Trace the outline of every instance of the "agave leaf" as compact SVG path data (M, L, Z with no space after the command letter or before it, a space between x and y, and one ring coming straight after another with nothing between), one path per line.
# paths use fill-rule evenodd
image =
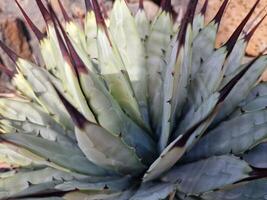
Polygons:
M1 162L3 162L11 165L15 167L20 166L28 166L32 164L32 161L30 159L23 156L16 151L11 149L9 144L1 142L0 145L0 158Z
M175 185L175 184L170 183L150 182L152 183L147 183L141 186L137 191L130 199L131 200L152 200L165 199L170 193L174 192L176 188Z
M96 77L89 72L91 71L87 71L82 61L76 53L73 47L69 42L68 38L63 31L63 35L73 58L76 67L78 72L80 82L83 89L85 95L88 99L91 108L94 112L100 125L107 130L113 134L117 137L121 137L121 139L131 146L134 143L136 143L138 136L142 140L147 144L146 148L152 145L146 142L152 142L151 140L142 129L137 126L129 117L125 115L117 103L110 94L107 90L104 84Z
M65 30L68 34L72 41L72 44L76 46L76 51L80 51L84 53L86 56L86 38L85 33L80 26L76 23L72 21L67 21L65 25ZM86 60L87 61L91 59L88 59L88 55L87 57L84 61Z
M225 71L224 75L220 88L222 88L238 73L243 69L243 66L241 66L243 57L244 57L246 48L249 42L256 31L266 17L266 14L254 27L237 41L233 48L224 65ZM248 19L258 2L256 2L256 3L248 15L239 26L236 30L235 32L237 33L240 32L241 34L241 29L244 24L246 24L246 20ZM229 39L228 43L230 44L228 45L233 45L231 39ZM234 33L232 37L234 37L235 33Z
M98 165L108 169L113 169L118 172L126 174L130 173L134 173L134 171L139 171L144 169L144 166L140 162L135 154L134 149L130 149L129 147L122 143L120 138L112 135L104 129L97 125L88 123L87 122L82 129L77 127L75 132L78 143L79 146L89 160ZM124 161L127 160L127 163Z
M148 134L140 128L135 122L126 115L121 108L118 103L109 92L103 83L99 79L95 77L89 72L87 73L79 73L80 81L86 97L88 100L91 108L94 113L99 124L104 128L113 134L118 135L122 132L126 133L131 131L126 127L132 127L135 131L144 133L142 134L144 135Z
M189 99L193 99L193 106L197 107L201 102L206 100L209 96L217 90L223 77L224 72L223 65L225 61L227 55L227 51L226 47L223 47L213 52L212 55L203 62L199 71L197 72L196 77L193 81L192 79L191 89L192 93L190 97L189 95ZM198 84L202 86L201 89L197 88Z
M103 76L113 97L115 98L123 110L137 123L141 126L144 125L137 101L134 95L134 92L130 80L129 75L124 64L116 43L115 43L111 33L107 28L105 21L101 13L100 7L97 1L92 1L94 10L96 16L96 20L98 28L97 36L97 40L99 59L99 65L101 73Z
M59 171L52 168L47 167L47 168L31 170L32 171L26 171L20 170L15 174L11 177L4 179L0 179L0 198L4 199L12 197L20 196L20 193L22 196L27 195L27 191L30 194L37 191L41 192L43 191L44 192L49 188L53 187L54 184L57 183L63 182L65 180L70 180L74 178L71 174ZM35 186L39 184L41 184L41 186ZM31 187L36 188L32 190Z
M54 85L59 86L64 93L65 97L69 96L68 100L75 104L75 93L74 96L72 91L73 84L70 84L67 76L75 74L74 75L75 78L76 72L70 60L70 56L68 53L57 26L55 25L55 21L58 20L53 10L51 8L51 15L46 9L40 1L36 2L41 5L44 13L45 11L44 18L46 19L48 35L46 39L42 40L40 45L42 50L43 49L47 51L43 52L48 54L46 58L49 60L49 58L54 56L56 61L51 69L48 69L49 75L50 80L52 81ZM90 60L83 50L78 46L78 42L68 37L69 40L72 40L73 45L77 50L84 61L89 69L94 72L96 71ZM82 36L83 34L79 27L73 22L68 21L65 27L70 33L70 34L74 32L74 30L78 31L78 35ZM47 45L50 46L50 49L46 49L44 45L43 46L43 41L46 41ZM60 22L58 22L63 34L66 34L66 31L61 26ZM59 2L62 10L65 15L67 15L61 3ZM78 90L77 94L79 95L83 91ZM81 97L81 104L82 103L86 103L82 99L85 99ZM76 82L74 77L74 85L79 83ZM64 73L69 70L72 73ZM69 67L66 70L66 65ZM51 53L54 55L49 55ZM86 105L85 108L86 110Z
M60 104L60 100L58 99L53 87L49 80L48 76L45 70L35 65L34 64L20 58L17 62L19 69L26 79L31 86L36 96L41 103L45 110L47 110L55 119L57 121L64 126L70 129L72 129L72 127L70 123L69 124L70 118L67 113L63 106Z
M132 121L126 119L124 120L125 124L125 128L120 133L112 134L103 128L98 125L93 123L86 120L82 114L78 111L63 97L59 91L57 91L60 98L64 105L67 109L73 120L76 125L77 131L82 133L87 131L83 127L88 125L90 130L95 129L101 133L99 136L103 137L103 141L97 141L99 137L93 138L98 135L95 135L91 132L87 134L78 134L83 137L89 137L86 139L90 140L90 137L97 142L102 142L109 138L114 142L120 146L127 149L125 153L129 153L133 155L133 160L139 162L140 160L135 158L136 154L141 158L144 163L149 164L152 162L155 157L155 144L153 140L147 135L143 132L139 130L142 130L130 122ZM108 142L102 147L108 147ZM103 150L100 144L100 151ZM87 145L85 145L85 149L87 149ZM116 151L116 145L114 150ZM80 141L83 143L85 141ZM94 144L92 149L94 149ZM105 156L105 152L103 152Z
M40 41L40 49L43 60L44 60L46 69L50 71L51 75L52 74L60 80L63 89L69 92L68 88L67 87L67 80L65 75L63 65L64 67L64 60L62 56L61 55L60 49L56 35L55 30L53 26L49 24L47 28L47 37Z
M197 160L215 155L221 155L231 153L236 154L240 154L250 149L266 138L267 114L266 110L244 113L244 114L223 122L218 126L212 130L207 133L193 148L186 157L190 160Z
M216 105L219 99L219 93L215 93L212 95L205 101L196 109L195 108L191 108L187 113L184 118L179 124L179 126L177 130L175 132L175 137L177 137L181 134L185 132L207 116L212 112Z
M52 61L52 64L46 63L46 67L50 74L50 79L54 78L53 79L53 80L58 79L60 83L60 87L58 87L63 89L64 93L68 93L71 97L72 96L72 92L71 92L68 84L68 80L65 73L65 61L60 48L59 41L54 26L53 26L49 23L47 27L47 34L48 34L47 38L41 41L40 46L41 51L43 57L46 62ZM76 44L73 42L75 46L75 47L85 61L87 67L93 71L93 72L96 71L86 54L78 48ZM72 32L73 27L71 26L73 25L68 23L65 27L69 29L69 32ZM73 24L74 28L78 28L74 25ZM68 98L73 101L75 100Z
M248 162L251 166L258 168L267 168L267 159L266 155L267 147L267 143L261 143L252 149L248 152L243 155L244 160Z
M208 4L209 0L205 0L205 1L202 8L201 9L200 13L196 15L195 16L193 20L193 24L192 28L193 32L193 36L191 37L195 38L199 35L201 31L205 26L205 17L206 11Z
M253 7L247 15L241 22L239 26L238 26L224 46L214 51L201 65L199 70L196 75L196 79L200 79L195 82L193 81L192 87L196 89L196 84L200 83L204 85L204 90L208 90L203 92L200 90L192 90L197 93L193 95L197 101L193 103L198 105L203 98L205 100L207 97L204 95L209 95L218 89L220 85L224 75L227 68L232 68L232 65L240 65L241 59L244 55L246 46L248 41L246 40L239 40L239 44L237 41L241 34L243 29L247 23L256 7L259 2L257 0ZM239 56L241 50L241 56L237 57ZM227 84L226 83L222 88Z
M262 200L266 198L267 192L267 179L261 179L257 180L254 180L249 182L242 185L237 185L237 187L235 188L221 190L204 194L201 197L205 200L215 200L213 199L220 200Z
M242 101L239 105L239 107L235 112L235 113L230 116L240 115L240 111L241 113L241 114L245 112L250 112L255 111L262 110L266 107L267 99L267 86L264 82L257 85L252 89L250 93L246 98L246 99Z
M152 152L155 145L149 135L130 118L125 114L116 101L107 90L102 83L95 79L91 79L90 75L80 74L80 78L81 82L83 88L86 88L85 94L89 100L90 105L95 114L100 125L113 135L117 137L121 137L122 140L128 145L132 147L136 145L142 149L145 147L145 149L151 149L150 152ZM137 150L138 154L141 153ZM143 150L141 150L142 154L143 154ZM148 162L151 158L147 160Z
M181 61L181 56L180 54L176 61L177 50L178 52L178 46L179 42L177 41L176 41L173 46L174 46L173 50L170 53L170 59L166 70L165 77L163 85L163 110L161 126L160 139L160 148L161 148L167 144L171 130L171 122L170 120L172 108L172 102L174 82L173 70L175 65L180 65Z
M253 86L257 83L256 82L266 68L267 64L266 56L262 56L258 58L256 58L247 65L241 72L245 73L243 76L233 88L230 93L225 100L223 104L223 108L219 113L214 122L214 124L216 124L228 116L233 112L235 107L241 102L245 95L246 97Z
M8 123L12 128L6 133L15 132L19 132L25 134L29 134L42 137L43 138L48 140L57 142L60 144L72 147L74 142L76 141L72 132L65 131L64 129L56 124L50 125L41 125L37 124L27 121L3 120L0 121L3 123Z
M111 95L102 81L98 75L94 74L88 69L86 67L83 61L75 50L70 40L67 35L63 30L62 26L60 26L65 40L70 51L70 55L71 55L73 59L74 65L78 73L80 83L88 102L96 117L99 124L113 134L117 135L117 136L121 134L122 131L124 133L128 131L130 135L132 131L143 133L145 135L146 133L140 128L127 116L123 112L118 104Z
M138 104L134 96L134 93L131 85L129 81L129 77L122 60L120 57L118 50L116 50L116 46L113 46L113 43L111 44L108 37L103 29L99 28L98 30L97 39L99 59L99 64L101 72L104 78L113 97L114 97L121 107L127 114L131 118L137 123L142 126L144 125L139 108Z
M183 23L181 25L178 35L177 41L179 46L175 49L173 53L176 51L176 57L174 54L174 58L177 58L176 62L171 61L173 58L170 59L170 64L176 63L167 67L168 72L166 74L167 78L169 78L171 83L168 84L166 93L164 95L163 109L163 113L166 114L162 120L162 128L160 140L159 147L161 151L167 146L170 132L172 132L175 124L177 123L177 119L181 116L183 106L186 100L188 84L190 80L191 68L192 44L192 32L193 14L195 11L197 5L197 1L193 0L188 7L186 14L185 14Z
M36 101L36 96L30 85L26 80L23 75L19 70L18 73L13 77L11 81L12 81L12 86L13 84L16 88L18 90L24 95L34 101L35 99Z
M3 117L11 120L18 121L28 121L38 125L52 125L56 123L50 116L50 115L44 112L42 108L37 104L33 102L30 102L30 100L19 97L11 98L0 98L0 112L2 116Z
M114 4L110 19L109 29L113 39L116 44L121 57L130 78L131 84L133 87L134 93L136 98L143 118L146 121L147 125L149 121L148 117L147 96L147 71L145 65L145 50L137 29L134 18L132 16L124 0L116 0Z
M51 71L56 77L61 79L63 83L64 79L65 80L63 76L62 69L59 64L60 61L62 60L58 51L56 47L57 47L56 43L52 40L50 32L48 28L48 36L41 41L40 42L40 48L41 54L45 64L46 69Z
M180 117L184 103L185 103L187 95L187 88L190 81L191 67L191 62L192 50L191 46L192 42L192 27L190 23L189 23L186 30L185 36L181 35L183 36L178 35L178 39L181 37L185 37L179 41L181 46L179 50L178 51L178 57L179 59L181 54L181 63L177 62L174 71L174 81L173 92L173 96L171 100L172 104L171 127L171 131L176 121L176 119ZM181 43L185 39L184 43L185 44ZM183 31L182 29L179 31Z
M97 43L96 39L97 35L97 26L95 18L95 15L93 11L91 10L87 12L85 19L84 27L84 31L86 35L86 40L87 52L91 59L97 59L98 57Z
M64 58L62 55L58 38L54 27L52 22L53 22L52 18L50 14L42 2L43 1L36 1L36 2L42 14L46 24L47 33L47 37L43 38L40 42L40 48L43 59L46 65L47 70L49 70L49 72L55 76L62 82L61 85L64 91L66 91L70 93L69 89L67 87L67 79L65 73L64 66ZM62 4L59 1L60 5Z
M13 97L12 99L8 98L0 98L0 111L2 118L0 120L2 128L10 130L9 132L19 130L25 132L32 132L41 136L47 139L56 140L56 138L61 138L61 142L75 141L75 140L71 131L65 129L56 122L51 115L43 111L42 107L35 103L30 101L30 100L19 97Z
M22 167L41 166L48 166L62 171L67 170L57 165L46 159L37 155L26 149L7 142L1 142L1 149L4 150L0 152L2 152L4 157L3 161L14 166L15 167ZM3 177L3 174L1 174L1 177ZM11 173L12 175L14 174L12 173Z
M128 177L122 178L107 177L99 178L86 177L84 178L78 178L71 180L65 180L64 182L57 184L54 188L59 191L65 192L68 194L64 195L64 199L98 199L103 199L107 198L109 199L115 196L119 200L119 196L123 193L127 193L122 190L128 188L130 183L130 179ZM75 192L78 188L79 192ZM126 198L122 199L123 200Z
M207 116L185 132L184 134L180 135L163 150L161 154L148 169L143 178L143 181L146 182L154 179L160 176L165 172L175 165L176 162L183 156L185 152L191 148L198 141L200 137L205 131L208 127L216 115L217 113L217 106L216 106L213 111Z
M31 185L31 183L29 183L29 187L24 190L20 192L16 193L13 196L12 194L12 198L16 198L20 199L20 197L25 197L34 195L38 194L42 194L42 196L53 194L53 192L59 192L55 189L54 188L55 186L60 183L64 181L62 180L53 180L55 181L40 183L35 185Z
M90 69L87 69L83 61L76 51L74 46L71 41L71 40L67 35L62 26L60 26L62 33L71 55L73 63L73 66L77 72L79 78L79 82L86 98L98 122L101 126L109 131L114 134L118 135L122 132L122 128L123 120L121 115L124 115L122 111L117 103L110 94L106 87L99 77L93 73Z
M56 122L49 114L45 113L39 105L22 98L13 99L5 98L0 98L0 112L3 118L0 121L1 123L0 127L5 130L4 133L11 132L19 131L26 132L32 132L33 134L40 135L45 138L52 140L57 141L64 144L68 144L75 141L72 131L66 130L58 124Z
M95 180L90 177L88 178L78 180L74 180L66 181L55 186L55 189L57 189L61 191L73 191L78 189L81 191L87 191L89 194L89 191L96 192L100 192L113 193L120 192L130 187L131 182L129 177L119 178L101 178L104 180Z
M241 111L250 112L264 109L266 107L267 97L267 96L260 96L256 98L254 98L256 99L252 101L247 103L246 105L242 106L242 110L243 108L245 109Z
M6 188L10 191L15 193L10 195L14 198L29 197L34 196L39 194L43 196L48 195L59 195L64 194L65 191L73 191L76 189L83 189L86 187L84 181L91 182L91 184L88 183L88 191L90 190L92 191L100 189L102 184L102 191L105 183L107 187L119 187L120 183L126 183L126 179L119 180L113 179L115 182L111 184L111 181L107 181L95 178L78 175L59 171L51 168L37 168L35 169L21 169L15 174L11 177L7 178L6 180L0 181L0 185L3 184L5 188ZM19 188L14 189L10 188L12 183ZM76 188L68 187L70 185L74 185L78 187ZM17 178L19 182L13 183ZM37 177L38 173L40 173L40 177ZM112 178L105 177L107 180Z
M150 32L150 23L147 17L146 13L144 9L139 7L139 8L134 18L135 18L135 23L140 37L143 42L145 42L145 41L148 36Z
M192 79L196 79L196 75L200 68L201 64L211 56L214 51L215 42L217 30L218 28L218 24L217 24L213 21L212 21L199 32L193 41L192 54L192 75L191 73Z
M144 165L139 161L141 161L137 156L135 148L130 147L124 143L121 135L113 135L106 130L100 126L94 123L90 122L78 111L58 92L59 97L60 97L62 102L67 109L73 120L75 124L75 134L80 148L88 159L100 166L113 170L117 171L118 173L127 174L133 171L138 172L144 169ZM149 146L142 152L149 151ZM139 146L139 142L134 144L137 145ZM125 163L126 158L129 162ZM138 147L137 150L141 150ZM141 146L140 148L145 148ZM140 155L145 155L144 153ZM148 155L153 155L152 153ZM133 144L129 145L132 146Z
M197 142L200 137L208 127L213 120L217 113L218 108L220 105L220 101L218 94L215 93L214 95L210 97L209 101L202 104L197 111L199 114L193 122L196 124L191 123L188 125L184 124L185 127L188 126L185 132L180 135L179 130L176 132L177 138L164 149L160 156L150 167L146 173L144 177L144 182L155 178L172 167L182 156L186 151L190 150L191 147ZM205 106L206 110L207 103L209 108L203 113L202 111Z
M249 177L249 173L253 171L252 170L249 165L245 162L236 157L232 156L228 156L224 155L224 156L213 157L193 163L183 165L173 169L161 178L162 180L168 182L177 183L177 187L179 191L189 194L197 194L210 191L216 189L232 184L245 178Z
M150 109L149 107L151 120L153 122L152 126L159 136L161 131L162 108L163 96L162 92L165 67L166 63L164 58L169 44L171 40L172 33L172 20L169 12L163 11L165 10L160 10L157 16L151 26L151 30L146 42L146 50L147 60L146 64L148 73L148 87L149 101Z
M72 45L73 45L76 52L79 56L85 65L87 69L91 71L92 75L97 76L98 76L99 70L97 67L97 65L94 65L93 60L89 57L87 51L86 53L87 44L86 39L85 32L83 32L79 26L73 22L69 22L65 24L65 30L68 35ZM94 41L94 42L96 46L96 41ZM97 52L97 49L94 50ZM96 40L95 37L94 40ZM100 78L99 81L101 80L102 81ZM91 45L88 47L89 48ZM78 33L78 37L77 35Z
M199 35L200 31L205 27L204 24L205 20L204 22L204 15L201 13L200 13L194 17L192 29L193 31L193 36L191 37L195 38Z
M81 88L80 87L80 83L79 81L77 72L71 59L71 55L69 55L68 51L61 36L57 26L54 18L53 13L52 18L56 34L58 41L60 47L61 55L64 59L63 66L64 71L67 81L67 85L72 96L75 101L75 104L78 108L84 115L87 119L93 122L96 122L94 114L92 112L89 107L83 92ZM53 12L53 10L50 11Z
M247 45L247 41L243 38L241 39L239 39L236 44L228 58L225 62L224 67L225 67L225 71L224 76L221 83L220 84L220 89L224 87L232 78L241 71L243 67L241 66L242 64L242 60L245 54L245 52Z
M221 6L216 15L211 22L200 31L195 38L193 42L192 53L192 72L191 76L193 80L194 78L195 80L196 74L199 70L202 63L204 61L214 52L215 41L219 25L221 21L223 15L228 4L229 0L224 0Z
M64 146L52 141L47 140L36 136L23 134L4 134L0 137L7 141L15 144L25 148L42 157L60 166L61 166L67 170L85 174L94 175L101 175L106 174L106 171L90 162L86 158L80 150L80 149L74 146L70 149L68 146ZM71 157L68 155L72 155Z

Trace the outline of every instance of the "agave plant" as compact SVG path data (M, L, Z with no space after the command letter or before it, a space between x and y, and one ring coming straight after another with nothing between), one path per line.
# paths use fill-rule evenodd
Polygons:
M254 26L249 28L247 24L260 0L257 1L226 43L219 48L215 48L215 41L219 25L229 0L224 0L216 16L208 24L204 23L205 12L208 4L207 0L200 12L196 13L197 0L191 0L184 18L180 24L175 24L170 11L170 1L163 0L157 15L152 22L147 20L141 0L138 12L133 16L124 0L116 0L110 18L103 18L97 0L85 0L87 12L82 24L71 19L59 1L65 21L61 23L50 4L44 5L41 0L35 0L47 24L45 35L38 29L17 1L16 2L39 41L40 49L44 64L23 59L17 55L1 41L0 46L16 64L16 71L1 65L1 69L11 77L14 91L0 94L0 161L1 165L0 180L0 199L36 199L97 200L101 199L128 200L157 200L161 199L182 200L236 200L267 199L267 146L265 142L267 137L267 84L258 80L267 65L267 56L262 54L246 63L244 59L246 46L255 31L264 19L254 19Z

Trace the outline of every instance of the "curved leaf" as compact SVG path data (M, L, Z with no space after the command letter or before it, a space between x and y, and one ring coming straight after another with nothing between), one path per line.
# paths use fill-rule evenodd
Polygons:
M168 182L177 183L178 190L187 194L198 194L227 186L245 178L249 177L249 174L252 170L247 163L234 156L228 156L224 155L224 156L213 157L193 163L188 164L176 167L162 177L162 181L163 180Z
M209 193L205 194L201 196L204 200L212 200L216 199L217 200L262 200L266 199L267 195L267 180L265 179L261 179L259 180L251 181L242 185L237 185L236 188L231 189L227 189Z
M267 137L266 127L267 125L267 110L262 110L244 114L233 118L227 121L222 122L219 126L208 132L193 148L186 157L185 159L190 160L198 160L202 158L205 158L216 155L221 155L231 153L236 154L240 154L251 148L256 145Z

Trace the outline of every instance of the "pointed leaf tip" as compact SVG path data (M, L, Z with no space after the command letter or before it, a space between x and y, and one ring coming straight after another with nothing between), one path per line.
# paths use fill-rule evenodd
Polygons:
M112 46L112 45L109 34L108 33L107 27L104 19L101 13L101 10L99 5L97 1L98 0L92 0L93 6L93 10L95 14L96 24L97 22L98 27L103 28L106 35L109 41L110 46Z
M227 49L227 53L229 56L234 47L236 42L237 41L245 26L249 20L255 10L257 6L260 1L261 0L257 0L255 4L254 4L252 8L246 16L241 22L229 39L226 43L225 45Z
M0 46L4 52L8 55L13 62L16 63L19 57L18 56L14 51L9 48L0 40Z
M139 8L140 10L144 10L144 4L143 0L139 0Z
M105 21L104 19L101 12L100 6L97 0L92 0L93 8L94 11L97 24L104 27L105 29L106 27Z
M179 46L180 48L184 45L186 37L186 33L188 25L188 24L193 23L193 20L196 9L198 2L198 0L191 0L189 4L188 5L187 10L185 14L181 24L180 29L178 36ZM179 54L179 51L178 52Z
M253 65L263 54L265 50L261 53L261 54L256 57L241 71L223 88L220 91L220 93L219 102L223 102L229 94L233 88L238 82L246 73Z
M42 15L44 20L45 20L46 24L48 25L51 21L52 20L50 15L48 11L42 2L42 0L36 0L37 5Z
M161 0L161 4L160 5L162 10L166 12L171 12L172 10L171 0Z
M70 56L72 59L74 66L76 69L78 73L88 73L88 71L84 63L76 51L73 45L68 36L61 23L53 11L52 18L55 18L58 24L64 38L65 42L67 45L68 49L70 53Z
M49 4L48 3L48 8L51 15L50 14L52 22L54 26L55 31L61 53L64 59L74 71L74 74L77 74L75 70L72 66L73 66L71 60L69 53L61 35L59 30L57 26L56 19L57 18L51 5Z
M61 1L62 0L58 0L59 5L63 16L65 21L68 22L72 21L71 20L64 7Z
M41 41L45 36L45 34L40 31L37 27L32 21L29 16L28 16L24 10L18 2L19 1L15 0L15 2L20 10L31 29L39 41Z
M88 12L92 11L92 5L90 0L85 0L86 11Z
M67 111L71 117L75 125L81 129L83 129L85 125L88 121L72 104L66 99L56 87L52 84L59 98L63 104Z
M187 14L186 19L187 17L187 23L191 23L192 24L194 19L195 13L197 8L198 0L191 0L190 4L188 6ZM170 0L169 2L171 2ZM171 6L171 3L170 4Z
M201 10L201 14L204 15L206 14L204 13L206 13L209 1L210 0L205 0L205 2Z
M259 22L245 35L245 39L248 43L250 40L251 39L258 28L262 23L267 16L267 14L265 14Z
M219 25L221 21L223 15L225 11L228 4L229 0L224 0L224 1L221 6L219 10L215 16L212 21L213 21L217 24Z

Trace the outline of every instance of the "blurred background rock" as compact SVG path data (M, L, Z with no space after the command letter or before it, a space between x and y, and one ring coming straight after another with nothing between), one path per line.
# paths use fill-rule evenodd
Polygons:
M37 41L28 28L21 14L14 1L10 0L0 0L0 39L2 40L17 53L21 56L28 59L38 59L34 56L38 54L38 48L35 48ZM223 18L219 33L217 40L217 46L219 46L225 42L252 6L256 0L231 0L226 12ZM247 53L250 56L255 56L264 49L267 47L267 19L258 30L248 46ZM42 30L44 30L45 25L41 15L36 5L34 0L18 0L34 22ZM67 10L73 17L78 18L83 16L85 12L84 0L61 0ZM158 11L160 0L144 0L144 6L149 18L152 19ZM189 0L172 0L173 8L178 14L178 20L181 20ZM209 3L206 20L208 22L216 13L223 0L210 0ZM252 19L256 17L261 12L262 17L266 12L267 0L262 0L259 5ZM130 8L133 12L138 9L138 0L127 0ZM7 66L12 66L12 64L6 56L0 50L0 62L3 62ZM112 6L112 0L98 0L105 5L109 11ZM60 13L60 10L56 0L50 0L57 12ZM7 81L7 77L5 75L1 75L0 88L0 92L2 87L3 82ZM199 9L205 0L199 0L200 2L198 8Z

